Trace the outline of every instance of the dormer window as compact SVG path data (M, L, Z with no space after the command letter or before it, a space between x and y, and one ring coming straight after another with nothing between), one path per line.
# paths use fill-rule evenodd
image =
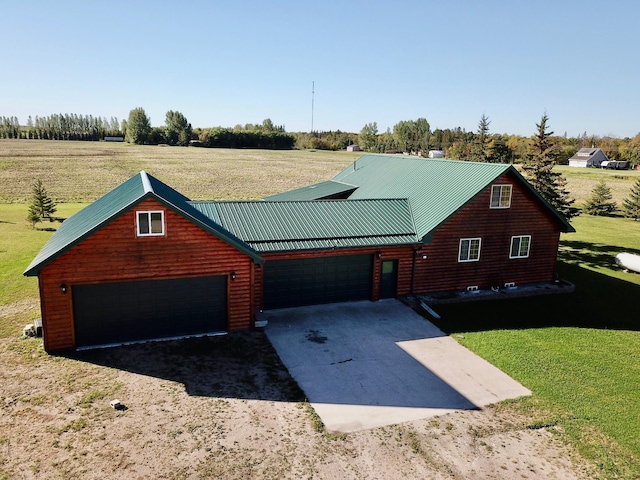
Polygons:
M164 235L164 211L139 211L137 214L137 232L138 236L160 236Z
M512 189L512 185L492 185L491 196L490 208L494 209L505 208L510 208Z

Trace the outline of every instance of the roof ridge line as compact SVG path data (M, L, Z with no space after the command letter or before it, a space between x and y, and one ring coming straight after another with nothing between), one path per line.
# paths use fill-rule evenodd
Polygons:
M147 193L155 193L152 187L151 182L148 175L143 169L140 173L142 183L145 195Z
M249 240L243 240L248 243L263 244L283 243L300 242L313 241L311 242L326 241L335 241L355 239L376 238L389 238L401 236L414 236L419 243L420 240L414 230L413 232L396 233L388 234L374 234L352 235L348 235L337 237L321 237L305 238L283 239Z
M410 200L406 197L392 197L388 198L379 198L339 199L331 199L293 200L277 200L273 201L255 200L223 200L201 201L190 201L187 203L196 204L291 204L296 203L300 204L321 203L346 203L367 202L406 201Z

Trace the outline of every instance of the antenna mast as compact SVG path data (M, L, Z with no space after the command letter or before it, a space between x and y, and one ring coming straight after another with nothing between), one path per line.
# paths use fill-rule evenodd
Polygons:
M314 129L314 83L316 82L312 81L312 93L311 112L311 133L313 133Z

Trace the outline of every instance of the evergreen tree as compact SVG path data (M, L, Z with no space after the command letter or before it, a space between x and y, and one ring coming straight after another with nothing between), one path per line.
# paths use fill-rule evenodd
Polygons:
M52 215L56 212L56 205L49 196L41 180L37 179L32 186L32 194L33 192L32 202L29 207L27 220L32 223L32 228L35 228L35 224L45 218L49 219L49 221L53 221Z
M552 171L560 152L551 138L553 132L547 131L548 117L545 113L542 118L540 124L536 124L538 131L532 138L529 152L523 166L524 173L528 181L540 194L550 204L567 220L579 214L578 210L571 206L575 200L569 198L569 193L566 189L566 180L561 173Z
M487 116L483 114L480 121L479 120L477 135L475 136L472 148L472 155L471 160L479 162L492 162L492 153L490 144L491 140L489 133L489 126L491 122Z
M590 215L599 216L605 216L616 210L616 202L612 200L612 195L611 190L602 179L601 180L593 189L591 193L591 197L587 200L584 206L584 210Z
M640 219L640 179L638 179L633 186L628 197L623 200L623 204L625 212L626 217L631 218L637 221Z

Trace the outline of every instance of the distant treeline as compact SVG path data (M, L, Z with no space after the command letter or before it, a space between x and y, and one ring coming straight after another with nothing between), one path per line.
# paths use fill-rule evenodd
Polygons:
M199 130L198 135L199 145L206 147L239 148L272 149L290 149L294 147L296 140L294 136L283 131L267 131L256 129L233 129L217 127L216 128Z
M207 129L191 129L182 113L169 111L167 115L167 127L150 127L147 119L147 127L141 135L136 136L132 143L184 145L188 144L207 147L245 148L268 149L292 149L295 145L297 139L294 135L286 133L283 126L274 125L270 119L266 119L260 124L248 124L231 128L218 127ZM0 116L0 138L11 139L76 140L99 141L107 137L127 137L127 130L131 130L136 122L131 118L120 123L116 117L107 118L93 115L63 114L54 114L49 116L35 117L35 122L30 115L26 125L21 125L17 117L13 116L9 117ZM143 111L136 113L146 116Z
M0 117L0 138L20 139L79 140L95 141L102 140L106 136L123 136L118 119L114 117L109 118L89 115L65 114L53 114L49 116L40 117L36 116L34 121L30 115L26 125L21 126L17 117Z
M363 151L385 153L401 152L427 156L430 150L441 150L446 158L482 162L509 163L521 163L532 155L532 137L504 134L494 134L489 131L490 119L484 114L480 121L476 132L471 132L459 127L453 128L431 130L429 123L423 118L413 121L400 121L393 128L379 134L376 122L369 123L362 128L358 137L358 144ZM640 133L632 138L599 137L585 133L577 137L568 137L566 133L561 136L555 135L551 132L552 151L558 164L567 164L569 160L580 148L587 147L601 148L610 160L626 160L632 165L640 164Z
M261 123L240 125L234 127L194 128L179 111L168 111L164 127L151 127L150 120L141 107L131 111L127 120L88 115L66 114L54 114L33 119L29 117L26 125L21 125L16 116L0 117L0 138L98 141L110 136L125 137L128 142L142 144L194 145L205 147L275 149L294 149L343 150L353 144L358 144L363 151L381 153L409 153L427 155L430 150L442 150L446 158L487 162L516 163L524 161L530 153L530 137L490 133L490 119L483 114L475 133L459 127L432 130L426 119L404 120L383 132L378 132L376 121L365 125L359 133L335 131L287 133L283 125L276 125L268 118ZM624 138L589 136L586 132L579 137L552 136L559 164L565 163L581 147L600 147L610 159L625 160L633 164L640 164L640 133L633 138Z

